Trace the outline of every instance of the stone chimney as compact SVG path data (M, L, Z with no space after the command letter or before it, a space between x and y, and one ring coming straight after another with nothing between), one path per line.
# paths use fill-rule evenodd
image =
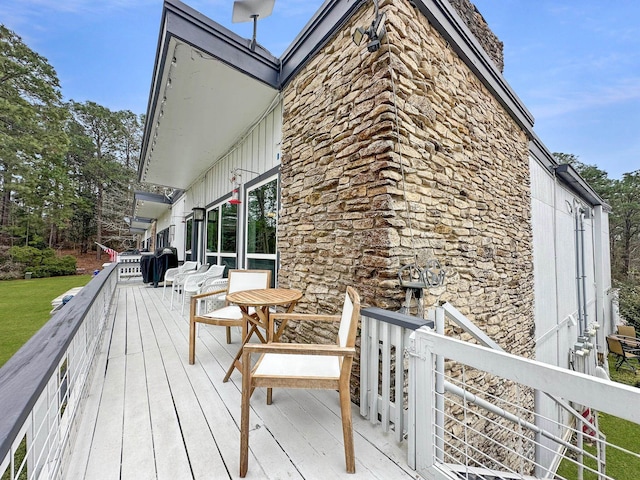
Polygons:
M483 17L476 7L468 0L448 0L456 10L463 20L500 71L503 72L504 68L503 43L491 30Z

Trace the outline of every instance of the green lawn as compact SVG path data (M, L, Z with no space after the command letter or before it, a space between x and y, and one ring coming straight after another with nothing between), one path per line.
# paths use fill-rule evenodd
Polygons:
M636 453L640 453L640 425L614 417L605 413L599 413L599 427L606 436L607 442L623 447L628 450ZM639 478L640 466L640 460L630 455L608 446L606 453L606 471L607 475L618 480L634 480ZM609 360L611 379L618 382L633 385L640 380L640 370L637 376L630 370L622 368L618 371L614 370L615 360L611 356ZM577 467L570 462L563 461L557 472L567 479L577 478ZM597 475L585 471L584 480L592 479L597 480ZM589 467L596 469L595 462L586 462ZM596 454L596 448L587 448L592 454ZM629 408L638 408L635 405Z
M49 320L52 300L71 288L86 285L91 279L91 275L76 275L78 276L55 277L39 279L6 281L0 281L0 329L2 333L0 337L0 367L38 330Z

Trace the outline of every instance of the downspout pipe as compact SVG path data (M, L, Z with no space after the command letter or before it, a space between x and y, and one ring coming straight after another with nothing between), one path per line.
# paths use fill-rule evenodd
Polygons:
M586 258L585 245L585 222L586 212L584 208L580 208L579 213L580 231L581 243L580 241L581 273L582 299L583 317L583 327L581 333L583 336L588 329L588 317L586 281L586 263L585 256Z

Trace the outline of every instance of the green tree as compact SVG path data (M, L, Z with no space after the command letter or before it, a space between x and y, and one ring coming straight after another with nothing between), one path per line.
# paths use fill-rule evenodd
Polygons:
M33 51L12 31L0 24L0 225L5 232L10 226L12 210L18 204L30 216L43 214L45 209L51 210L50 199L31 195L33 186L32 178L54 170L53 166L59 166L67 146L67 138L63 128L67 112L62 104L59 82L55 71L45 58Z
M136 171L134 158L138 153L141 125L138 118L131 111L122 111L116 112L90 101L82 103L71 101L70 107L75 123L72 127L74 138L73 158L79 187L77 197L85 200L84 208L94 207L95 239L99 244L111 239L112 247L117 249L128 243L131 237L128 233L128 228L124 222L125 213L131 208L133 192L131 185ZM83 214L77 217L83 224L83 231L87 224L87 216ZM97 259L101 258L101 250L97 248Z
M632 267L638 260L638 237L640 233L640 170L630 173L625 173L621 180L615 181L615 187L611 196L611 202L613 210L613 221L610 228L611 236L617 247L614 252L620 251L618 264L619 270L619 276L621 280L629 280L635 273Z

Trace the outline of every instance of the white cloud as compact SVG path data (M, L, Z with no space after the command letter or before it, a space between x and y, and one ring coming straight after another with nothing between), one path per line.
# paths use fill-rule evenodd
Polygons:
M536 118L551 118L577 112L606 107L619 104L633 102L640 102L640 77L631 77L629 78L622 78L611 84L602 86L593 86L581 89L575 89L576 85L572 83L574 90L560 90L556 84L544 89L529 92L533 101L528 105Z

